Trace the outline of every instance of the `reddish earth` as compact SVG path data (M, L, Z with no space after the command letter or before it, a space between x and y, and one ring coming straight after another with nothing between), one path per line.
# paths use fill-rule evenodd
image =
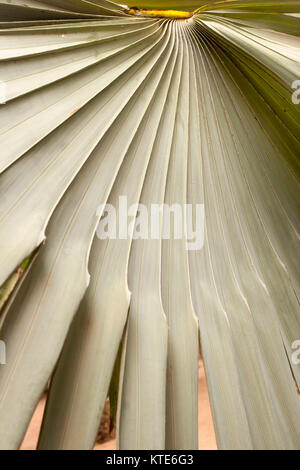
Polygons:
M204 450L215 450L217 449L211 413L204 370L202 362L199 365L199 449ZM32 450L36 448L37 441L45 404L45 398L43 398L38 405L33 416L21 446L21 450ZM116 440L110 440L101 444L96 444L95 450L116 450Z

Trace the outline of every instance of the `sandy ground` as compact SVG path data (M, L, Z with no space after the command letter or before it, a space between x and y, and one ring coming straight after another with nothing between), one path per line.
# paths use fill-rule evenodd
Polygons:
M199 449L204 450L215 450L217 449L209 401L204 371L202 362L199 366ZM38 405L33 416L21 446L21 450L34 450L36 446L42 418L45 404L45 398L43 398ZM101 444L96 444L95 450L116 450L116 440L111 440Z

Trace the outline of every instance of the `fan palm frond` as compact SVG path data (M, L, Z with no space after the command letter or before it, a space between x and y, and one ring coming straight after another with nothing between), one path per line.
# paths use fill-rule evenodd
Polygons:
M0 448L18 449L33 412L50 376L53 374L39 444L40 449L88 449L93 447L119 347L123 344L118 405L118 439L121 449L191 449L197 447L198 400L197 389L199 333L219 449L295 449L300 447L300 412L299 408L300 364L292 360L295 341L300 340L298 233L299 185L299 109L296 86L300 78L299 51L300 2L296 1L249 0L223 1L142 1L127 7L108 0L0 0L0 287L33 252L32 263L2 313L0 336L7 346L7 364L0 367ZM105 214L105 203L117 207L121 195L137 210L132 215L137 224L139 202L149 209L152 204L202 205L205 209L204 248L188 252L185 239L163 239L161 214L159 238L147 240L130 237L102 240L95 234L100 220ZM132 7L195 11L190 19L179 19L128 14Z

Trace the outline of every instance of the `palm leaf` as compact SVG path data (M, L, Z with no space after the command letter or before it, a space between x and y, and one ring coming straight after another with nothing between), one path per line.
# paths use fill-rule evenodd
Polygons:
M31 256L30 266L5 306L1 322L0 337L6 342L7 364L0 368L0 448L9 449L19 448L33 411L51 375L51 386L38 447L42 449L89 449L93 446L120 345L121 355L118 407L118 442L121 449L189 449L197 447L197 382L199 333L219 449L299 449L300 413L296 383L300 387L300 366L292 360L294 342L300 338L298 237L299 177L299 107L292 101L293 83L300 77L299 1L146 1L126 7L108 0L0 1L0 148L0 287L5 285L24 260ZM137 204L202 204L205 209L204 248L188 252L185 239L163 239L164 214L159 219L159 238L148 241L134 238L100 240L95 233L106 203L116 207L120 196L127 196L128 205L134 204L133 222L138 226L139 216ZM189 20L128 15L129 7L197 10Z

